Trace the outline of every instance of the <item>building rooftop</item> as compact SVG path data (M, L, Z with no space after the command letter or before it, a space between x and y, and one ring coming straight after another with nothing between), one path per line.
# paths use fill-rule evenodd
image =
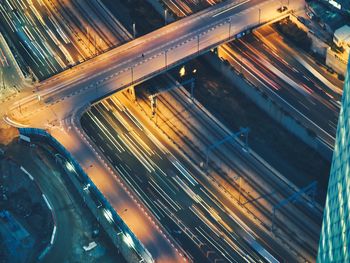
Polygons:
M324 23L328 25L332 32L339 28L345 24L350 24L350 21L348 17L340 12L337 11L337 9L333 8L332 9L330 5L324 3L324 2L313 1L309 3L308 4L309 8L312 10L317 17L319 19Z
M346 25L343 26L335 30L334 35L338 40L338 41L343 42L349 42L350 40L350 26Z

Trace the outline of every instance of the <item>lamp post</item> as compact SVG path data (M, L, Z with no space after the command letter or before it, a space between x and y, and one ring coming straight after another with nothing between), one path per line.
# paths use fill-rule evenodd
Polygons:
M89 28L90 27L86 26L86 36L87 40L88 50L91 56L90 44L89 33Z
M3 90L5 90L6 89L5 84L4 76L3 71L4 70L2 66L1 68L1 82Z
M135 40L136 36L136 25L134 21L133 23L133 37Z
M199 51L200 39L200 34L198 34L197 37L197 50L199 56L200 49Z
M134 82L134 66L132 66L130 67L131 73L131 84L135 83Z
M228 39L230 39L231 33L231 18L228 18L229 24L229 28Z
M166 9L164 9L164 22L166 26L167 24L167 18L168 10Z
M240 205L241 203L241 197L242 183L242 179L240 175L239 180L239 200L238 201Z

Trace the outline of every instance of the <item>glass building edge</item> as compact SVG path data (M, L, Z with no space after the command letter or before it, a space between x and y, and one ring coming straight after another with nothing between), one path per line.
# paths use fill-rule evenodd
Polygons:
M339 116L336 139L330 175L326 201L324 210L322 227L317 258L317 263L344 262L350 262L350 211L350 114L350 68L348 64L348 67L343 91L342 104Z

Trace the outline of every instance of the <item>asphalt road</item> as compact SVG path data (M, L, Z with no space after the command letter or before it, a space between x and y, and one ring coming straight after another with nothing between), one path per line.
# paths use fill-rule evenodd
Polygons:
M61 73L37 85L37 92L32 96L17 100L12 108L13 118L18 118L22 123L34 121L30 116L48 105L55 113L57 117L48 116L48 112L40 117L36 114L35 122L43 122L42 118L46 119L63 119L71 113L73 105L83 105L88 101L92 101L111 92L157 74L171 65L191 56L199 55L197 52L227 40L229 34L231 36L239 32L248 25L252 26L258 24L258 9L263 10L260 22L280 14L275 10L279 5L280 1L267 1L252 0L239 3L232 1L227 1L171 24L98 56L69 70ZM292 1L294 6L299 7L300 1Z
M11 122L16 126L27 125L44 128L51 129L58 140L69 149L75 150L83 144L82 149L88 147L76 136L71 136L64 131L63 123L66 119L70 120L74 112L88 103L115 90L126 86L143 78L152 76L165 69L165 65L169 65L191 55L197 55L198 49L198 33L202 33L199 39L199 50L223 41L228 37L228 33L235 34L248 25L255 25L258 21L258 8L263 9L262 21L276 14L276 7L280 4L279 0L270 2L254 0L248 2L244 2L239 5L231 0L225 2L174 23L126 44L109 52L103 54L70 70L66 71L43 82L38 85L36 94L18 100L11 109L10 117L20 122ZM71 139L75 140L76 147L72 146ZM293 2L297 7L300 2ZM162 238L159 242L164 242Z
M62 169L56 164L52 158L45 156L47 153L40 149L30 147L25 143L23 144L15 144L10 147L7 152L21 165L31 173L41 190L46 196L53 209L55 222L57 229L53 245L47 254L43 257L42 262L59 263L69 261L83 260L86 262L93 262L99 259L105 262L117 262L123 263L125 262L112 246L106 236L102 232L100 237L96 240L99 246L105 246L107 249L104 256L100 255L94 259L94 253L88 254L83 252L82 246L87 244L92 231L95 220L86 207L83 207L83 202L74 192L73 186L68 184L63 178L65 175ZM22 157L25 150L26 156Z

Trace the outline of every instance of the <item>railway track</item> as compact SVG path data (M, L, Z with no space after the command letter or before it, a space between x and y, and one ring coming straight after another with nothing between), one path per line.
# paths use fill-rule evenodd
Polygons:
M316 229L312 230L310 226L306 226L305 223L293 220L295 217L299 217L295 214L295 209L287 208L286 210L280 211L281 214L305 233L314 240L317 240L318 236L318 232ZM266 194L267 190L255 184L252 178L247 179L247 173L237 166L233 166L232 162L224 155L219 153L215 152L222 161L226 165L241 176L249 181L250 185L254 185L254 189L259 195ZM277 189L278 192L286 194L281 196L273 195L266 199L272 204L276 204L281 200L294 193L294 190L276 183L276 181L271 178L264 178L264 180L268 180L268 184L272 185L272 189ZM208 130L204 132L197 129L189 123L184 124L188 130L197 135L197 136L203 145L207 145ZM255 208L267 218L271 219L271 213L268 213L267 210L271 211L271 206L267 209L258 203L254 203ZM181 112L174 110L174 107L170 106L168 100L161 100L162 103L176 116L183 120L186 118L181 118ZM198 148L194 147L193 143L189 141L185 141L187 146L204 160L205 158L203 151L198 150ZM224 174L224 180L230 185L237 190L237 182L230 177ZM288 229L287 225L283 221L277 217L275 223L276 226L281 229ZM306 211L304 206L298 206L298 210L301 210L300 215L301 216L309 215L308 211ZM212 130L208 132L218 140L222 139L222 135L217 136L217 130ZM212 170L217 170L219 167L212 162L209 163ZM284 231L284 235L294 237L296 233ZM200 117L202 123L202 127L211 127L208 125L203 125L206 122ZM314 248L308 245L307 249L316 253ZM184 99L176 96L177 101L183 103ZM237 154L237 150L235 146L230 145L233 151ZM163 119L162 115L157 117L162 119L163 123L167 123L167 119ZM245 196L248 199L254 199L246 193ZM243 160L248 166L252 166L248 161ZM171 129L174 130L174 127L167 126ZM187 107L188 111L192 109Z

